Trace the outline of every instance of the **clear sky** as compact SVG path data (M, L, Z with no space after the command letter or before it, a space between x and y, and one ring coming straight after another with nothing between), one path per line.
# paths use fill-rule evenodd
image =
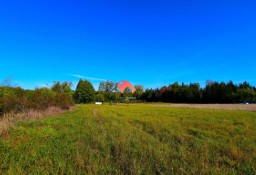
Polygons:
M227 81L231 80L236 83L246 81L255 86L256 82L256 1L242 0L220 0L203 0L199 1L183 0L159 0L155 1L145 0L131 0L127 1L117 0L58 0L0 0L0 81L11 75L20 86L27 88L41 87L46 83L51 84L54 80L78 82L80 76L88 79L97 87L98 82L105 79L116 81L125 79L134 84L140 84L147 88L154 88L170 84L176 81L186 83L199 82L203 87L207 79L217 81Z

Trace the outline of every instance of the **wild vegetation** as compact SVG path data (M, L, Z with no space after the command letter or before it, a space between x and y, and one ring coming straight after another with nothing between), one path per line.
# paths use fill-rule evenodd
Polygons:
M256 112L247 111L203 109L175 108L170 108L162 106L136 104L138 105L105 105L101 106L91 105L80 105L74 110L53 117L21 122L7 132L0 134L0 174L197 174L256 174Z
M61 83L57 81L54 84L51 88L37 88L34 90L25 90L20 87L4 86L0 86L0 116L9 113L19 113L26 112L30 110L46 110L47 108L54 107L58 107L63 109L67 109L68 108L74 104L73 101L72 96L73 92L72 91L69 83L65 82Z

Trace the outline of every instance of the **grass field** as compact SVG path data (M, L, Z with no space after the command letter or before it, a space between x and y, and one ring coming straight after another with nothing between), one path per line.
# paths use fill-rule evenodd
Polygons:
M101 106L91 105L80 105L71 111L56 116L20 122L0 135L0 174L146 174L256 174L256 112L250 111L178 108L152 105L105 105Z

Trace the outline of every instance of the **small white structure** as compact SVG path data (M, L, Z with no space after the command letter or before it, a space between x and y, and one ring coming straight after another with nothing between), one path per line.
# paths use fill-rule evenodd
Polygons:
M102 105L102 102L95 102L96 105Z

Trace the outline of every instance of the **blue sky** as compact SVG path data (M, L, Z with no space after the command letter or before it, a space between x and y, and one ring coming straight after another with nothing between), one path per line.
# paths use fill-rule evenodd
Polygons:
M87 78L94 84L96 89L99 82L103 80L128 80L134 84L140 84L147 88L154 88L170 84L176 81L186 83L199 82L203 87L207 79L218 81L227 81L231 80L236 83L246 81L255 86L256 82L256 73L255 69L256 63L256 1L222 1L210 1L206 0L198 1L171 0L145 1L132 0L128 1L70 0L53 1L55 0L19 1L9 0L0 2L0 81L10 75L14 77L17 84L25 88L31 89L42 86L46 83L51 84L54 80L71 81L76 84L80 77Z

